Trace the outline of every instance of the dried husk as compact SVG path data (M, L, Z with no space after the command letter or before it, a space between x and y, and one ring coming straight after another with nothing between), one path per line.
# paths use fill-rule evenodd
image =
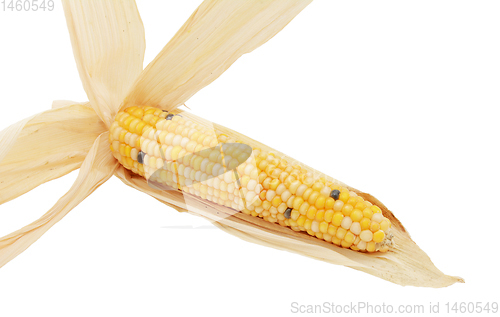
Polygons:
M30 224L0 239L0 268L4 265L25 250L71 210L88 196L98 187L112 176L118 164L112 155L109 149L109 132L104 132L95 139L80 169L78 176L70 190L46 213L42 217Z
M63 176L80 167L84 159L95 140L106 128L93 109L89 107L88 103L82 104L71 102L64 102L64 106L60 106L56 109L46 111L21 121L9 127L0 133L0 205L17 197L46 182ZM61 105L60 101L55 105Z
M156 190L149 186L145 179L120 166L115 174L127 185L146 193L179 211L184 211L208 219L219 228L244 240L262 245L296 253L334 264L347 266L381 278L400 285L406 285L430 287L443 287L451 285L457 282L464 282L461 278L446 275L436 268L427 255L417 246L401 223L382 203L372 196L348 186L330 177L330 181L346 186L367 200L381 207L384 216L390 219L396 245L387 252L364 253L342 248L302 232L296 232L290 229L213 203L190 194L173 191ZM219 125L215 125L187 112L182 112L183 116L206 126L213 125L217 134L223 133L247 144L267 150L271 149L265 145L232 130ZM282 153L273 150L280 157L284 157ZM321 173L307 167L317 175Z
M122 108L136 104L158 107L169 110L173 109L185 103L195 93L215 80L241 56L252 51L269 40L280 31L313 0L207 0L202 3L165 47L140 75L124 102Z
M109 127L119 107L133 83L142 71L145 48L145 41L144 28L135 1L103 0L63 0L62 2L75 59L82 83L92 106L103 122Z

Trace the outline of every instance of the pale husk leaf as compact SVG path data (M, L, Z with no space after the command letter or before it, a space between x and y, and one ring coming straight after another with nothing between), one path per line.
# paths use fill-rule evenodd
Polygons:
M195 93L215 80L241 56L252 51L270 39L281 30L303 9L313 0L224 0L220 1L205 0L158 55L141 74L130 93L125 100L122 108L135 104L148 105L170 110L183 104Z
M134 174L120 166L116 174L125 184L144 192L179 211L184 211L208 219L221 229L244 240L262 245L296 253L331 263L350 267L373 275L397 284L406 285L432 287L444 287L459 282L464 282L461 278L446 275L436 268L429 258L411 239L409 234L396 217L380 202L376 198L348 186L349 189L354 191L367 200L381 207L384 215L392 221L392 232L395 237L396 246L386 253L377 252L369 254L341 248L302 232L296 232L288 228L262 220L213 203L193 195L176 191L164 191L153 189L144 178ZM232 130L215 124L215 129L245 143L262 149L271 150L267 146ZM181 115L201 124L207 125L207 121L183 111ZM332 178L327 178L338 184L346 185ZM281 158L282 153L272 150ZM319 172L307 167L319 176Z
M67 214L71 210L87 197L98 187L112 176L118 164L112 155L109 149L109 132L105 132L98 136L88 153L82 165L77 178L68 192L46 213L36 221L6 236L0 238L0 268L25 250L46 232L50 228Z
M64 106L55 109L46 111L28 118L9 127L0 133L0 204L4 203L17 197L46 182L63 176L72 171L79 168L97 136L106 131L106 127L88 104L85 105L73 102L67 102L74 105Z
M105 1L97 0L75 1L63 0L63 5L74 54L81 81L93 108L105 124L109 127L118 110L119 106L137 77L143 69L143 63L145 48L144 28L134 0L126 1L113 0Z

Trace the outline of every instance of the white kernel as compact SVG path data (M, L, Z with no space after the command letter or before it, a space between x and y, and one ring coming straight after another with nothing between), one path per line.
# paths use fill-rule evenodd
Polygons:
M203 172L207 171L206 170L206 168L208 164L211 161L207 158L204 158L202 162L201 163L200 170Z
M384 215L383 217L382 213L374 213L371 219L373 221L379 223L384 219Z
M130 144L130 138L132 134L133 133L127 132L125 135L124 139L124 143L131 145Z
M255 187L254 191L258 194L261 194L259 193L263 190L263 186L261 184L257 184Z
M254 166L251 165L253 164L247 164L244 170L245 175L250 175L251 171L253 170Z
M161 169L163 166L163 162L161 158L157 158L156 161L156 167L157 169Z
M150 129L148 134L147 138L151 140L157 140L154 138L155 132L156 131L153 127L153 129Z
M191 173L192 169L191 167L186 167L184 171L184 177L186 178L190 178Z
M361 227L359 222L353 222L350 227L349 229L353 234L358 235L361 233Z
M173 147L171 144L170 146L168 146L165 150L165 159L168 161L172 161L172 157L171 154Z
M187 143L191 140L190 139L186 137L183 137L180 143L181 147L186 148Z
M173 139L175 136L175 134L171 132L169 132L165 137L163 141L163 143L167 144L168 145L172 145L173 141Z
M278 212L283 214L286 211L287 207L286 203L282 202L278 207L277 210L278 208Z
M364 230L360 233L360 237L362 241L369 242L371 241L373 237L373 233L369 230Z
M212 179L213 187L216 189L220 189L220 180L218 178L214 178Z
M341 223L341 227L347 230L348 229L349 229L352 223L352 219L348 216L343 218Z
M221 164L217 163L213 166L212 170L212 174L215 178L216 177L219 175L221 168L223 173L223 168Z
M145 153L147 153L147 149L150 142L150 140L143 137L141 137L141 150Z
M350 197L354 197L358 196L355 192L351 191L349 193Z
M229 184L232 183L232 172L227 172L223 174L224 180L225 182Z
M257 197L255 193L256 192L250 191L249 190L245 197L247 205L247 206L252 204L254 199L255 198Z
M121 131L124 130L120 127L116 127L113 131L113 139L115 140L119 140L119 135L120 137Z
M281 195L281 197L282 201L286 202L291 196L292 195L290 191L289 190L285 190Z
M180 135L175 135L174 139L173 137L172 145L175 146L180 145L182 140L182 136Z
M150 158L151 157L147 154L145 154L144 159L144 165L149 166Z
M247 185L247 189L251 191L255 191L254 190L257 184L257 181L253 179L251 179L248 183Z
M202 173L201 178L200 176L200 181L203 182L205 182L205 185L208 178L208 175L206 173Z
M308 188L307 185L302 184L297 188L296 193L297 196L302 196L306 189Z
M330 187L326 186L322 188L320 192L323 195L327 197L329 197L331 191L332 191Z
M206 182L207 186L212 187L210 188L214 188L214 178L208 178Z
M129 144L130 146L134 147L136 146L137 138L140 137L136 134L131 134L131 135L129 139Z
M287 190L286 186L284 184L280 184L276 189L276 194L280 196L281 196L282 193L286 190Z
M202 173L201 171L197 171L195 174L195 180L199 182L200 182Z
M340 200L336 200L338 201L335 201L333 208L334 211L341 211L344 205L344 202Z
M131 151L131 158L135 161L137 161L138 151L136 148L132 148Z
M362 250L366 250L366 242L364 241L360 241L356 246L361 250L364 251Z
M159 145L156 142L152 141L150 142L149 143L147 149L147 153L151 156L155 156L155 147Z
M268 202L272 201L272 199L276 196L276 192L272 190L268 190L266 194L266 200L270 201Z
M319 222L317 221L312 221L311 228L311 230L317 233L318 231L319 233Z
M160 147L157 143L154 148L154 156L159 157L161 157L160 151Z

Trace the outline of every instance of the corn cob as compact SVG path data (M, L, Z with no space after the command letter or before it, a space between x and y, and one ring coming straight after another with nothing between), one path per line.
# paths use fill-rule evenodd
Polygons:
M161 184L230 208L297 231L303 231L310 235L342 247L364 252L387 252L394 244L390 220L383 216L380 208L359 196L341 183L323 176L315 178L314 172L298 162L294 162L275 151L256 147L242 142L226 135L211 126L195 122L180 115L180 111L167 112L154 107L132 106L118 113L110 129L110 147L115 157L124 167L156 184Z

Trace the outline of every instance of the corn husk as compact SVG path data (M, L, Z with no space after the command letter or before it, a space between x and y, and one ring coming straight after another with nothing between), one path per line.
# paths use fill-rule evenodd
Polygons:
M235 0L207 0L202 3L165 47L141 74L121 108L137 104L158 107L168 110L173 109L185 103L195 93L215 80L241 56L252 51L266 42L280 31L302 10L313 0L265 0L261 1Z
M39 238L56 223L60 220L71 210L88 196L98 187L112 176L118 164L109 151L109 132L104 132L95 139L80 169L78 176L70 190L46 213L42 217L30 224L0 239L0 268L26 249Z
M106 131L106 127L88 104L84 105L72 102L64 102L65 107L61 102L55 103L59 108L46 111L21 121L13 125L1 132L0 139L0 204L4 203L17 197L46 182L63 176L72 171L79 168L97 136Z
M347 266L401 285L432 287L443 287L451 285L457 282L464 282L461 278L446 275L436 268L427 255L417 246L401 223L382 203L372 196L355 189L302 164L305 167L319 177L323 176L329 180L348 188L382 209L384 216L390 219L392 224L392 232L395 236L396 246L388 252L364 253L342 248L302 232L296 232L288 228L218 205L185 192L158 190L152 188L145 179L121 167L117 169L116 176L122 180L125 184L139 190L180 211L184 211L209 220L216 226L226 232L246 241L299 254L334 264ZM182 116L205 126L212 126L217 135L223 133L253 147L258 147L264 150L274 152L277 156L291 162L295 160L270 148L263 144L225 127L211 123L190 113L182 112Z
M120 105L131 86L143 69L143 63L145 48L145 40L143 24L134 1L107 0L109 1L96 0L74 1L64 0L62 1L75 59L82 83L91 105L104 123L109 127Z

